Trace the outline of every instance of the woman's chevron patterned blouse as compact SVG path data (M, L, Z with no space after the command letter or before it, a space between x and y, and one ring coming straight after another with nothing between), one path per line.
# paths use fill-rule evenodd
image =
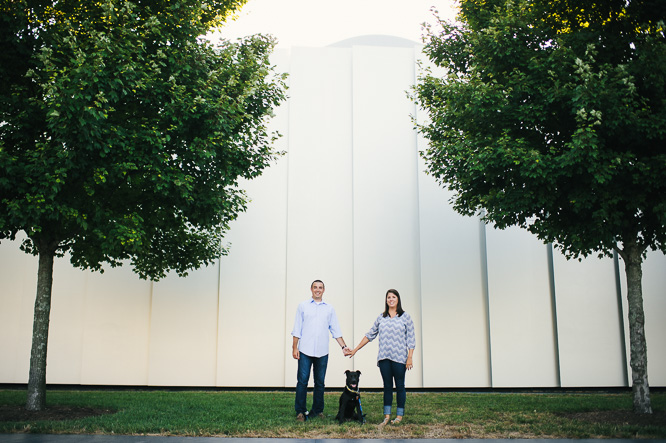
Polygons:
M408 349L415 349L415 335L413 322L409 314L405 312L400 316L396 316L392 318L390 316L384 317L380 314L369 331L365 335L371 342L379 335L379 348L377 361L388 359L400 363L405 364L408 356Z

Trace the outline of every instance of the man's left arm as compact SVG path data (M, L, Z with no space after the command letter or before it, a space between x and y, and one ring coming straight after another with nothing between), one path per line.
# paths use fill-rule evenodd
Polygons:
M293 338L292 343L292 354L293 358L297 360L300 358L299 343L302 336L303 318L302 307L299 303L296 314L293 328L291 334Z
M351 350L346 344L342 336L341 328L340 327L335 310L331 306L331 314L329 324L329 329L332 335L341 347L343 352L343 356L347 356L351 354Z
M341 337L337 337L336 340L341 347L343 352L343 356L347 356L351 354L351 350L345 343L343 338Z

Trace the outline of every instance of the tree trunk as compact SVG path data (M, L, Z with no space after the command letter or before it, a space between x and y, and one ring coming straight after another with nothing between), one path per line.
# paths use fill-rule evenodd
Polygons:
M36 411L44 409L46 398L46 371L47 351L53 275L54 252L40 250L39 259L37 289L34 312L32 343L26 407L27 410Z
M630 364L632 371L632 384L634 412L644 414L652 414L648 380L647 365L647 349L644 326L645 321L642 292L642 256L640 247L636 243L626 244L623 253L627 283L628 314L630 334Z

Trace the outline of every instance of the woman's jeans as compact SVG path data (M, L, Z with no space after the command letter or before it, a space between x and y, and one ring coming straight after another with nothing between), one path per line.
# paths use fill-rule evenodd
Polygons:
M396 416L403 416L406 400L405 377L406 369L406 365L402 363L398 363L388 359L383 359L378 362L379 367L383 381L384 388L383 393L384 415L390 415L392 406L393 382L395 381L397 404Z
M307 389L311 368L314 376L314 391L312 408L310 414L314 416L324 412L324 383L328 359L328 354L321 357L311 357L301 353L298 361L297 384L296 388L295 407L296 413L306 413L307 409L306 405Z

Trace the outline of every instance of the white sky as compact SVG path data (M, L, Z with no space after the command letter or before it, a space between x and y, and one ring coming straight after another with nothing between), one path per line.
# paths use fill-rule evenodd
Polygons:
M238 14L238 18L224 26L220 33L222 37L233 40L237 38L258 33L271 34L278 39L278 47L285 48L296 46L318 47L328 45L352 37L373 34L383 34L406 38L421 43L421 24L425 22L434 23L435 19L430 9L434 6L443 18L454 19L456 14L454 0L249 0Z

